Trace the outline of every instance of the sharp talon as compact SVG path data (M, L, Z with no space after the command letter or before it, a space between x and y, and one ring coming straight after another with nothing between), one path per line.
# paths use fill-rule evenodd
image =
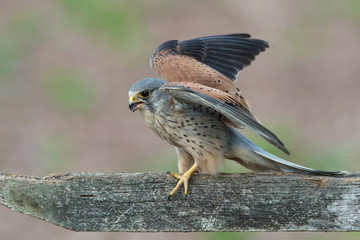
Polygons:
M172 196L170 195L169 195L167 200L170 201L170 200Z
M165 173L169 174L172 172L169 171Z

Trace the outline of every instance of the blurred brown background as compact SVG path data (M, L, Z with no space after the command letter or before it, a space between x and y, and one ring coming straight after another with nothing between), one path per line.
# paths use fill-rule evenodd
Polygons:
M253 110L266 126L274 131L292 153L289 158L255 137L251 139L273 153L300 164L325 170L344 170L359 171L360 110L359 106L360 98L360 0L287 1L283 0L262 1L258 0L246 1L231 0L227 1L203 0L196 1L142 0L125 1L107 0L59 0L55 1L35 0L0 0L0 171L19 174L44 176L50 173L73 171L108 172L163 171L176 170L176 155L172 147L163 142L148 129L139 115L131 113L127 106L127 90L136 81L145 77L155 77L149 66L149 59L155 48L164 41L174 39L184 40L200 36L240 32L250 33L253 37L267 40L271 47L259 56L253 64L238 76L238 85L251 104ZM250 239L359 239L359 233L198 233L180 234L168 233L148 234L126 233L75 233L0 207L0 239L144 239ZM246 170L239 166L228 163L223 171L242 172Z

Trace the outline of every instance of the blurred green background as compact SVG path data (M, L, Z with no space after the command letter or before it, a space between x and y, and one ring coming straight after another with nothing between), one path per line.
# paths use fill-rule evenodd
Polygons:
M78 0L21 0L17 1L0 1L0 171L30 175L43 175L69 171L90 171L94 172L177 171L176 152L151 132L138 114L132 114L127 107L127 89L136 81L145 77L155 77L149 66L149 59L155 48L164 41L174 39L184 40L205 35L245 32L269 42L271 47L261 54L253 64L238 76L238 85L251 104L253 110L266 126L275 132L291 152L291 157L285 156L251 133L244 133L268 151L297 163L324 170L345 170L358 171L360 120L360 70L359 66L360 46L360 2L356 0L287 1L283 0L221 1L210 0L184 1L156 0L152 1ZM360 235L356 233L190 233L186 234L168 233L147 234L131 233L75 233L0 207L0 239L144 239L244 239L359 239ZM228 161L223 171L232 172L243 172L247 170L236 164Z

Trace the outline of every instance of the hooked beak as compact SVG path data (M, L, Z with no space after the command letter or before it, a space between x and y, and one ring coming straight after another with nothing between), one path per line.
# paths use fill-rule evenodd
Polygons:
M134 112L143 105L146 103L139 100L132 96L132 97L129 98L129 102L128 105L131 111Z

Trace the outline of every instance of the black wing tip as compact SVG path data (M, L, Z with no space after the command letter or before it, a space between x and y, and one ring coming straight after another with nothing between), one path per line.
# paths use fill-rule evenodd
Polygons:
M240 38L251 38L251 35L247 33L231 33L229 34L216 35L208 36L209 37L225 37Z
M155 54L159 53L165 50L176 50L177 47L179 42L178 40L171 40L167 41L159 45L156 49L154 53Z
M193 41L194 40L202 40L223 38L224 39L228 38L229 39L243 39L256 44L262 45L263 48L268 48L270 44L266 41L259 39L257 39L251 38L251 35L247 33L230 33L232 34L214 35L208 36L191 39L180 42L182 44ZM168 50L169 49L173 50L177 48L179 41L177 40L169 40L165 42L164 42L157 47L154 53L158 53L164 50Z
M286 149L284 145L280 145L282 146L277 146L278 148L288 155L290 155L290 152Z
M161 54L163 51L167 51L172 54L177 54L186 55L195 59L209 66L232 81L236 81L238 73L251 64L251 63L259 53L264 51L270 46L266 41L258 39L253 39L249 33L232 33L230 34L208 36L191 39L179 42L178 40L170 40L163 43L157 47L153 55Z
M206 46L206 54L203 62L207 65L218 71L226 77L233 81L236 81L238 73L251 64L251 63L259 53L265 51L269 46L268 42L258 39L251 38L251 35L246 33L231 33L233 34L217 35L201 37L196 40L201 40L205 42Z
M180 53L183 54L190 56L194 58L199 61L203 62L206 56L207 52L206 47L207 49L206 44L203 40L199 39L195 39L191 40L187 40L180 42L179 43L180 49Z
M204 40L215 39L220 39L239 40L243 40L249 42L251 42L255 44L262 45L263 48L267 48L269 47L269 43L267 41L255 38L251 38L253 37L249 34L247 33L232 33L230 34L217 35L213 35L202 37L197 38L200 39Z
M279 149L288 155L290 155L290 152L286 149L284 145L278 137L272 132L260 124L259 125L264 129L262 129L264 133L266 132L267 133L263 135L262 133L261 136L271 144Z
M274 146L281 150L288 155L290 155L290 153L285 147L282 141L271 131L261 124L257 122L253 122L253 126L251 126L259 131L254 131L257 133L267 141Z
M227 34L211 35L203 37L200 38L219 38L224 37L241 38L251 38L251 35L247 33L229 33L231 34Z

